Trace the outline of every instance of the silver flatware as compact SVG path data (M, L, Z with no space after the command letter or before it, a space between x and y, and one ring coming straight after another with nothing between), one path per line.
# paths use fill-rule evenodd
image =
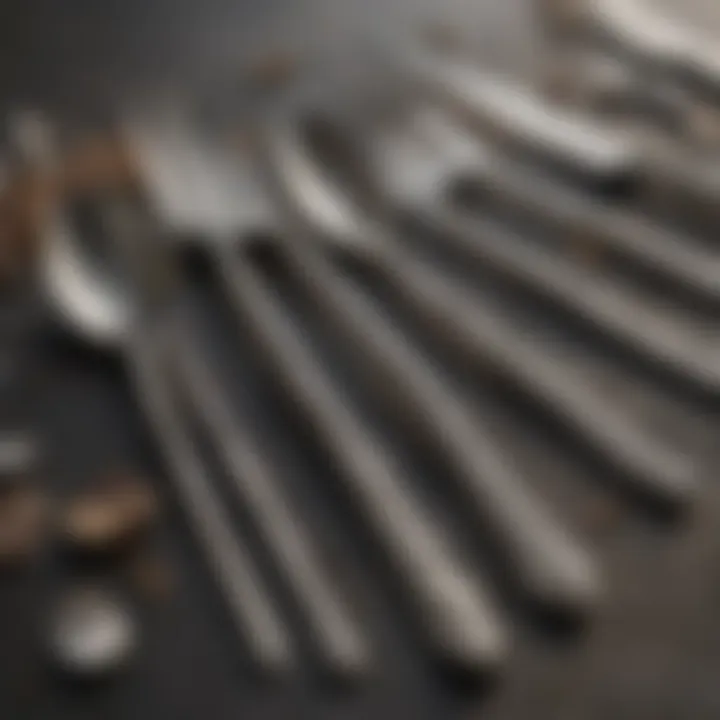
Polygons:
M570 187L548 182L542 174L528 172L519 165L495 156L483 165L479 163L470 171L459 167L479 201L480 208L487 207L499 211L508 217L530 221L541 230L558 238L594 244L668 284L682 291L684 295L713 306L720 305L720 255L680 230L671 231L649 216L617 206L599 204L590 197ZM454 180L461 176L454 174Z
M331 673L346 679L358 679L371 673L372 659L368 641L351 614L348 600L344 600L327 565L321 561L317 544L311 536L307 525L292 506L291 500L278 481L268 459L253 440L249 431L234 414L207 361L197 349L187 342L177 349L176 363L185 387L196 412L207 428L223 459L239 501L250 511L281 575L286 581L299 604L325 667Z
M570 428L624 474L628 481L650 497L681 506L693 495L694 467L687 459L665 447L591 389L563 357L537 346L475 301L457 285L450 282L401 247L391 234L366 214L363 218L348 193L341 193L296 139L289 145L282 171L294 204L317 231L339 243L348 252L380 269L405 303L441 343L468 357L491 363L505 377ZM463 132L447 136L440 153L395 136L368 153L384 159L383 167L377 167L376 181L390 203L433 218L432 224L452 233L447 242L454 242L455 223L438 196L453 174L483 166L483 154Z
M368 642L321 559L317 542L306 523L297 513L288 494L277 477L271 461L261 450L250 429L234 411L213 375L211 362L188 338L179 338L173 365L190 406L205 428L225 466L238 501L248 509L278 568L300 606L324 665L334 675L359 678L371 671L371 654ZM194 133L177 117L127 122L127 133L135 150L156 217L165 219L166 228L182 237L204 242L203 248L215 257L217 247L229 248L240 242L244 231L271 232L275 222L270 204L250 177L235 169L218 151L218 145L204 142L200 133Z
M646 129L627 128L606 118L593 116L584 109L564 106L549 101L529 86L501 75L484 70L475 63L425 51L412 52L408 57L398 56L399 64L421 95L447 107L473 131L481 133L505 153L552 174L601 192L636 198L654 211L673 212L685 222L708 229L718 220L716 201L720 180L714 163L707 158L689 156L683 147Z
M413 494L410 480L391 451L352 412L321 367L321 363L242 256L249 241L261 229L265 238L281 230L277 223L277 210L245 159L220 156L190 126L178 127L169 145L147 127L136 138L147 150L145 176L159 216L195 237L201 229L225 296L241 323L241 331L250 335L277 379L331 455L341 481L396 572L407 587L411 603L417 608L424 637L433 655L471 673L494 671L504 664L508 646L507 630L486 590L462 560L436 519ZM198 204L182 187L171 188L170 181L183 164L179 157L196 166L196 176L206 192ZM235 171L228 171L227 157L234 163Z
M47 299L66 329L90 345L117 352L123 357L134 395L148 422L169 469L169 473L195 537L217 581L237 628L247 645L252 660L264 671L273 673L288 671L296 661L294 642L252 558L235 536L230 517L210 483L187 426L182 420L166 370L177 321L167 307L171 299L160 285L151 288L147 283L153 273L160 275L161 269L154 266L150 245L142 246L143 241L156 242L147 232L141 232L128 209L116 206L110 220L109 237L95 240L115 245L133 276L137 292L162 297L143 299L134 297L112 272L101 273L88 261L66 218L59 217L48 227L41 267L41 275ZM129 255L134 256L133 263L126 262Z
M578 268L569 261L547 251L537 244L523 241L517 233L476 213L463 212L459 207L438 202L452 181L478 179L480 188L492 187L497 175L496 195L510 196L522 183L522 179L510 178L507 164L494 158L487 146L453 122L443 112L432 108L419 110L421 136L412 139L404 141L396 134L376 148L376 157L380 159L375 175L385 194L399 204L408 204L409 195L415 194L412 212L446 233L446 241L470 257L577 316L607 337L632 350L646 362L660 367L673 377L711 396L716 396L720 388L720 368L711 336L689 331L656 312L645 312L642 323L635 321L641 306L626 286L596 276L591 271ZM627 252L637 257L642 245L644 265L668 264L668 250L651 253L642 237L627 242ZM558 207L545 207L541 215L537 201L527 199L540 217L576 213L576 206L569 205L564 211ZM690 262L688 251L673 254L683 258L682 270L700 274L699 264ZM426 181L422 187L404 180L415 172ZM540 198L555 192L550 188L539 188ZM532 192L526 188L523 198ZM422 163L424 175L418 170ZM708 268L712 256L708 253ZM621 245L616 238L614 247Z
M720 57L711 36L704 34L700 28L694 29L677 18L671 18L655 5L642 0L596 0L587 3L579 29L590 41L609 50L629 64L635 66L647 77L674 82L699 96L705 93L707 99L712 100L720 87Z
M424 94L448 105L471 126L483 132L507 152L533 159L591 185L602 188L622 186L634 180L638 174L640 156L638 146L632 137L613 126L590 116L579 109L555 106L528 87L508 77L485 71L475 64L439 54L416 52L401 61L410 81L414 81Z
M411 490L412 482L389 448L358 420L327 376L306 341L279 308L264 285L237 257L225 259L227 292L234 310L262 348L263 356L331 456L338 473L356 507L377 538L403 583L407 586L410 603L417 609L417 616L429 648L435 657L455 668L472 673L493 673L504 665L508 650L508 629L485 586L459 557L451 539Z
M375 386L376 394L387 399L408 422L441 450L452 471L452 475L475 509L478 520L492 532L507 555L508 565L523 590L541 606L581 613L594 606L600 591L599 573L591 557L519 478L512 462L495 446L488 431L390 324L355 292L341 282L325 259L310 246L292 256L290 265L303 288L331 322L357 345L358 354L369 367L366 376ZM379 227L363 226L350 206L342 206L343 195L333 192L291 128L281 128L268 141L277 179L285 185L285 193L310 228L332 241L334 234L340 232L339 247L347 237L360 249L364 242L370 253L383 266L395 285L403 286L416 272L414 263L399 253L394 256L392 246L383 247ZM435 283L435 279L425 276L424 281Z

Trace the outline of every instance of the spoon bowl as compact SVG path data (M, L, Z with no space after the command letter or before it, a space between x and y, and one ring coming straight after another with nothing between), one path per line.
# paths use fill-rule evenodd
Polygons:
M109 267L103 267L89 258L69 223L57 221L50 224L45 245L40 259L40 271L46 299L52 307L58 320L68 332L95 347L107 351L117 351L128 336L133 320L135 305L130 291Z

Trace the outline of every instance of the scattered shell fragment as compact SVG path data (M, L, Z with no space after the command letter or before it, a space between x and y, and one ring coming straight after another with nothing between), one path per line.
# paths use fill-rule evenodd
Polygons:
M94 588L76 588L69 591L60 599L51 616L49 647L52 659L60 669L75 676L93 678L115 672L126 665L138 643L138 629L136 620L122 600L110 591Z
M147 484L135 478L118 475L105 479L99 486L95 487L71 501L65 511L61 527L66 540L77 549L91 553L99 553L119 551L129 546L149 529L158 514L158 507L155 495Z
M48 503L42 492L35 486L23 484L15 487L3 489L0 493L0 568L16 568L35 556L42 546L48 525Z

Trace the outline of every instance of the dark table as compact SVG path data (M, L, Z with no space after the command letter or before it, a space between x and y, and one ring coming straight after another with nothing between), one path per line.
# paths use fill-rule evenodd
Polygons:
M156 720L308 717L369 718L478 717L531 720L717 718L720 714L720 619L716 610L720 594L720 491L709 481L693 524L673 526L629 509L621 498L605 491L603 473L485 383L477 390L500 435L565 514L590 540L605 559L613 594L605 609L584 633L562 633L534 622L509 599L518 635L514 660L499 687L469 689L439 675L424 657L380 557L340 499L318 489L331 485L329 468L267 384L241 339L228 340L227 322L212 288L199 276L193 284L192 304L205 318L227 373L279 462L324 537L342 582L378 647L377 677L356 691L329 687L309 661L298 676L278 685L259 681L245 665L211 581L188 534L149 437L126 389L119 365L87 351L50 330L47 317L36 318L39 372L33 381L33 408L47 437L46 481L60 497L112 466L133 467L151 476L166 510L155 544L174 570L174 589L165 601L135 600L144 627L139 660L116 681L90 690L69 687L46 669L41 648L42 622L54 591L69 577L68 568L54 553L26 575L0 579L0 715L4 718L152 718ZM0 9L0 95L8 107L39 101L74 119L105 112L110 98L148 98L159 88L198 89L211 76L223 91L234 82L235 67L277 38L313 49L318 67L362 44L361 39L386 16L397 22L413 14L400 1L383 5L377 0L358 6L269 2L243 5L229 0L129 2L6 1ZM526 8L517 3L485 3L488 23L474 23L482 37L500 37L489 51L501 61L525 63L530 47ZM658 407L640 385L598 363L592 378L651 418ZM684 433L699 438L715 419L690 405L679 416L688 418Z

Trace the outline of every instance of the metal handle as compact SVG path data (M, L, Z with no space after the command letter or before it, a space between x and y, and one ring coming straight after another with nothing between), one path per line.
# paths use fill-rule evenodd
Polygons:
M222 591L237 629L247 644L251 658L262 671L271 673L288 672L296 665L297 658L293 640L273 601L272 596L258 572L252 559L235 537L230 519L210 484L197 453L172 401L164 363L157 344L156 328L131 338L127 354L128 369L138 403L145 413L167 464L185 513Z
M678 507L687 503L696 488L696 468L687 458L656 440L584 383L572 366L557 355L530 342L500 318L474 300L458 286L448 282L406 252L390 261L390 265L404 270L389 273L395 287L411 309L440 340L463 356L491 362L504 377L508 378L576 433L607 462L621 470L624 478L648 498ZM456 223L452 214L443 214L442 219L425 217L426 223L442 234L443 241L462 247L471 240L463 239L462 224Z
M351 617L318 554L317 549L307 529L293 511L290 502L271 468L247 430L234 415L202 354L188 342L184 342L174 358L183 379L183 386L197 414L202 420L225 462L239 500L248 507L276 561L301 605L327 667L336 675L356 678L369 672L370 655L366 640Z
M179 327L171 304L180 281L176 260L155 234L156 228L139 215L138 209L122 199L105 202L102 208L107 224L108 236L137 294L135 318L119 341L124 345L126 362L137 400L149 420L192 529L217 579L238 630L246 640L251 654L261 670L274 673L288 671L297 662L294 641L275 604L253 560L234 535L231 520L213 489L187 428L179 417L177 404L173 400L173 386L167 376L169 353L176 349Z
M715 253L708 252L692 240L666 230L651 220L622 209L594 204L592 200L573 190L548 183L544 177L530 175L522 169L505 162L495 162L493 167L479 176L476 172L465 173L480 197L480 203L507 213L510 218L525 217L561 237L569 236L596 242L677 286L687 293L720 306L720 262Z
M411 493L409 481L392 455L359 421L339 396L301 336L275 304L259 279L229 252L218 258L220 271L228 301L259 344L278 379L296 403L330 453L345 484L363 515L409 588L411 597L422 615L423 629L434 654L453 665L472 672L494 671L504 663L507 647L506 629L486 591L458 558L455 551L436 521Z
M579 272L564 261L521 239L514 233L477 215L470 217L457 216L452 222L455 231L447 235L447 241L467 256L578 317L608 338L633 351L639 358L665 371L668 375L713 397L720 395L720 371L709 348L698 347L692 336L673 327L657 314L646 314L639 323L636 303L622 293L622 286L601 282L586 272Z
M600 583L593 560L521 481L508 461L496 447L487 431L403 338L361 295L342 282L321 256L306 251L289 263L306 293L314 299L324 316L362 349L362 358L368 380L403 418L411 418L429 440L442 450L463 490L476 508L479 521L488 524L498 537L521 585L532 599L555 610L584 611L596 603Z
M639 148L628 138L588 117L565 109L554 107L528 90L501 77L488 74L470 64L417 56L412 59L412 71L435 95L465 116L467 120L507 148L521 151L549 163L578 178L605 186L615 187L636 176L639 160Z

